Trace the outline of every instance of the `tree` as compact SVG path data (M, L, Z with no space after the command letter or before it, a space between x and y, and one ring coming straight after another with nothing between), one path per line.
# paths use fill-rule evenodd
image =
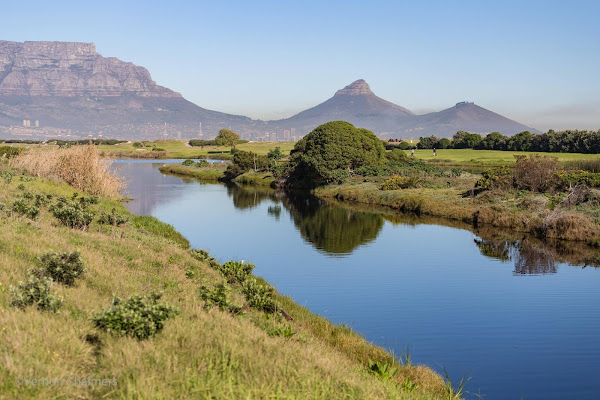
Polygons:
M504 150L507 141L507 137L498 132L492 132L487 135L480 143L478 147L481 149L490 150Z
M275 147L275 149L269 150L267 156L269 159L270 160L276 161L282 158L283 157L283 153L281 151L280 147Z
M228 129L221 129L218 135L215 139L216 145L225 146L231 146L235 150L236 143L240 140L240 136L235 132Z
M427 137L421 137L417 146L420 149L430 149L435 148L438 146L439 138L436 138L438 137L431 135L433 136Z
M297 143L291 153L290 170L288 177L288 184L293 186L306 187L313 187L342 180L358 167L379 165L385 161L385 149L382 142L372 132L365 129L356 128L350 123L343 121L333 121L319 126L307 135Z
M517 134L513 136L508 140L506 148L511 151L528 151L532 144L532 132L526 131Z

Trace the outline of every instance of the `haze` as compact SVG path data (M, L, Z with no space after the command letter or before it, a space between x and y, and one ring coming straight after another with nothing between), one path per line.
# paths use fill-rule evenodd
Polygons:
M440 110L463 100L471 101L538 129L600 129L600 79L596 70L600 60L600 28L597 23L600 3L591 1L550 2L544 1L512 2L397 2L321 2L305 1L292 4L275 2L240 2L187 4L183 2L106 2L98 3L30 1L26 13L20 3L3 4L0 38L14 41L49 40L94 42L99 52L147 67L157 83L177 91L194 103L210 109L264 119L285 118L327 99L339 88L359 78L364 78L379 96L412 110Z

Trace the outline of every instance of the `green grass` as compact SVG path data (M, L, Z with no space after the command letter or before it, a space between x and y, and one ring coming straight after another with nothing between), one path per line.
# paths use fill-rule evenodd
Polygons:
M545 153L523 152L485 150L461 149L438 149L436 158L433 155L433 151L428 149L415 150L415 158L442 163L495 165L510 164L514 163L515 159L514 155L520 155L539 154L557 157L562 162L577 160L599 159L600 155L594 154L566 153ZM406 149L406 154L410 155L411 151Z
M443 395L444 385L442 378L426 367L408 367L397 365L392 355L370 343L347 327L335 325L297 304L290 298L275 294L278 304L294 319L290 321L249 308L239 315L213 308L206 311L198 289L205 284L213 287L223 281L223 276L206 262L195 259L187 248L187 242L171 227L152 218L131 216L120 201L101 198L99 203L89 206L96 213L113 211L129 218L129 222L119 227L100 225L95 221L86 231L70 229L58 223L45 205L35 221L0 210L0 373L0 398L60 398L157 399L193 398L229 399L246 398L301 399L364 398L433 399ZM56 315L29 307L24 311L10 306L10 287L25 279L27 271L34 266L36 258L49 251L79 251L87 272L71 287L55 284L51 289L64 298L62 307ZM162 291L162 300L178 308L179 314L167 320L159 333L145 340L116 336L94 327L93 316L110 306L113 296L128 298L134 294L145 295ZM10 184L0 180L0 203L10 205L23 190L16 189L20 183L31 193L70 197L75 191L66 185L42 179L22 181L16 177ZM18 385L21 378L60 379L70 377L116 380L117 385L91 387L72 385L46 387ZM389 380L380 379L368 370L368 359L398 368L398 372ZM245 300L238 288L232 285L230 296L232 303L243 305ZM407 378L420 387L412 393L401 388ZM280 337L272 332L295 332Z
M171 140L158 140L154 142L158 148L165 149L168 154L163 158L204 158L227 159L231 158L230 147L224 146L205 146L205 148L188 146L187 141ZM251 151L261 155L266 155L268 152L276 147L280 147L284 155L288 155L295 144L294 142L248 142L235 147L241 150ZM135 149L132 142L109 146L98 146L99 150L103 151L108 155L116 155L122 157L129 155L136 154L140 156L152 149L151 148Z
M217 181L224 177L224 172L227 166L224 164L212 164L207 167L186 166L179 164L171 164L160 167L159 170L163 173L167 173L209 181Z

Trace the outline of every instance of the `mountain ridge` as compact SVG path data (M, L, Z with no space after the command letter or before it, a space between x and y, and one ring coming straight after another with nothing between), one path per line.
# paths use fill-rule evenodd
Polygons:
M296 139L323 123L334 120L345 120L359 127L367 128L383 138L389 137L426 136L433 134L448 138L460 129L482 133L494 131L511 134L533 129L471 103L459 103L455 106L438 112L418 115L403 107L376 96L364 79L359 79L336 91L332 97L315 106L284 119L273 121L262 121L203 108L185 99L181 94L155 83L146 68L112 57L104 57L97 52L94 43L38 41L15 42L0 40L0 134L12 136L65 136L83 137L99 135L106 137L143 139L214 137L221 128L230 128L239 132L243 137L256 140L272 140L275 132L278 139Z

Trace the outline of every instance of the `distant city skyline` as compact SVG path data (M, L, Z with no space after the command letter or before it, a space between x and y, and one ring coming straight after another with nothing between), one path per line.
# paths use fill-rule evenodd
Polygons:
M596 70L600 60L600 27L596 20L600 12L600 1L557 1L448 2L439 1L409 2L358 2L348 1L280 3L271 1L214 3L158 2L118 2L110 0L100 3L84 3L73 1L10 3L2 5L3 22L0 26L0 39L17 41L42 40L94 42L100 55L119 58L146 67L158 84L179 92L187 99L205 108L264 120L285 118L325 101L339 89L358 79L365 79L377 95L419 114L443 109L466 100L543 131L550 129L600 129L600 78Z

